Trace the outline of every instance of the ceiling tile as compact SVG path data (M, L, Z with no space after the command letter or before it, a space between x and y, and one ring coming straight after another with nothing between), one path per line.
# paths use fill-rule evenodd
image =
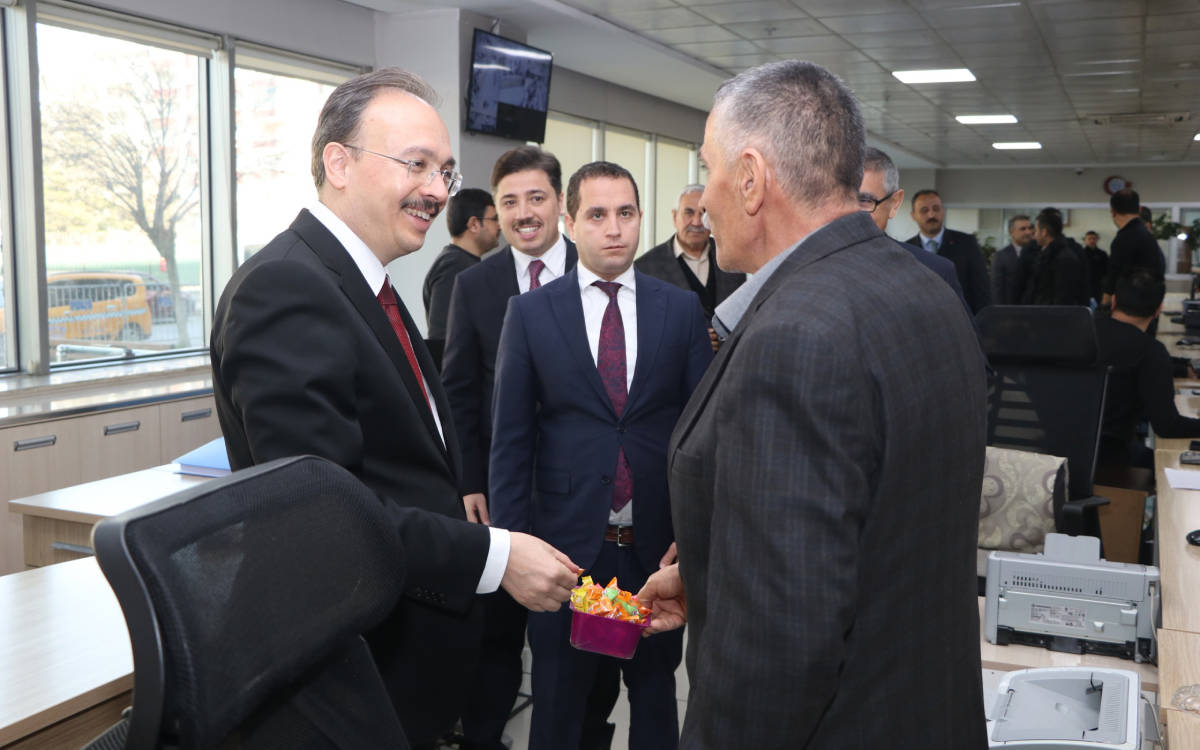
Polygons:
M1086 20L1055 22L1049 25L1049 29L1053 37L1057 39L1076 37L1092 37L1100 35L1117 35L1141 32L1142 24L1140 17L1133 16L1128 18L1095 18Z
M941 38L930 30L907 31L901 34L882 32L847 34L842 35L849 43L861 49L867 50L871 49L922 46L941 43Z
M720 41L733 41L739 39L736 35L720 26L710 25L676 28L672 29L644 30L642 35L666 44L690 43Z
M626 28L640 30L662 29L708 25L708 20L703 17L684 8L675 7L673 8L645 10L623 11L611 15L612 21Z
M678 6L674 0L563 0L566 4L587 12L602 15L609 15L619 12L634 10L640 11L661 8L673 8Z
M1186 30L1195 30L1200 29L1200 11L1190 13L1179 13L1159 15L1151 15L1147 17L1145 28L1147 32Z
M755 0L751 2L739 2L691 6L696 12L719 24L786 19L805 18L806 14L794 5L784 0Z
M934 29L953 29L984 26L994 29L1004 29L1011 34L1023 29L1032 29L1034 25L1033 19L1023 6L988 7L983 5L980 7L957 10L940 10L922 13L923 18Z
M729 23L724 25L726 29L747 39L758 40L777 38L812 36L829 33L818 21L811 19L779 19L772 20Z
M894 35L899 32L925 30L927 25L920 15L912 12L902 12L852 16L831 17L821 18L822 23L836 33L843 34L874 33L886 33Z
M793 55L802 55L806 53L847 50L851 48L850 44L839 37L830 35L811 36L755 40L760 47L777 53Z
M706 61L721 68L730 69L743 69L776 61L780 58L776 55L765 53L758 54L722 56L706 57Z
M1035 5L1031 8L1035 14L1053 22L1074 21L1103 18L1140 16L1146 12L1146 0L1075 0L1071 2L1059 2Z
M761 53L763 50L750 41L739 40L737 41L690 43L674 45L678 49L690 55L700 57L723 56Z

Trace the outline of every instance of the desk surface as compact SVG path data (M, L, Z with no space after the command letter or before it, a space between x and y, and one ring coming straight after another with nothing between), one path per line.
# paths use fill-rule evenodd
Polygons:
M0 745L5 745L132 688L132 657L128 633L120 607L93 558L87 558L0 577Z
M1200 607L1196 604L1200 595L1200 548L1189 544L1185 537L1189 531L1200 528L1200 491L1172 489L1164 473L1165 467L1180 468L1179 451L1156 450L1157 524L1158 553L1162 588L1162 625L1166 629L1200 634Z
M15 513L58 519L66 521L93 524L104 518L111 517L203 482L209 478L176 473L175 463L156 467L9 501L9 510Z
M1003 646L989 643L984 633L984 597L979 597L979 607L981 663L983 668L1001 671L1049 667L1075 667L1086 666L1137 671L1141 679L1143 691L1158 692L1159 670L1153 665L1114 657L1091 654L1069 654L1031 646L1017 645Z

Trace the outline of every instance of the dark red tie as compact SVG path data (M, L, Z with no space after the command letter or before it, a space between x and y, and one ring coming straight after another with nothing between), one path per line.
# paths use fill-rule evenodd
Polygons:
M627 370L624 327L616 296L622 284L615 282L596 281L592 284L608 294L609 300L603 316L599 340L597 363L599 373L618 418L622 415L627 399ZM619 451L614 475L611 507L613 511L619 511L632 499L633 489L632 475L622 447Z
M539 276L541 271L545 268L545 264L539 259L535 259L530 262L529 267L530 281L529 290L531 291L540 287L540 283Z
M428 406L430 404L428 395L412 343L399 311L398 302L389 278L385 276L385 283L378 295L379 301L390 323L398 338L416 378Z

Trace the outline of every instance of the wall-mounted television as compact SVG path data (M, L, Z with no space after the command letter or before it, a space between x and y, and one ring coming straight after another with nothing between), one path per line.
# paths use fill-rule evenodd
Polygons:
M466 130L495 135L522 141L544 142L545 126L553 55L545 51L477 29L474 33L471 71L467 107Z

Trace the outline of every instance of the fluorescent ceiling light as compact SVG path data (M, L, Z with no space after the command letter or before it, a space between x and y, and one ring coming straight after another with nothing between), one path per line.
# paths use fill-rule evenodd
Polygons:
M1200 133L1198 133L1194 136L1193 140L1198 141L1200 141Z
M955 118L959 123L969 125L1000 124L1014 124L1018 122L1017 118L1013 115L1009 114L1003 114L1001 115L960 115Z
M1035 150L1043 148L1040 142L997 142L992 144L992 148L999 150Z
M891 74L902 82L908 84L954 82L967 82L976 80L975 76L966 67L956 69L917 70L905 71L895 71Z
M1122 59L1099 60L1080 62L1079 65L1093 65L1116 64L1136 63L1141 61L1140 58L1124 58Z

